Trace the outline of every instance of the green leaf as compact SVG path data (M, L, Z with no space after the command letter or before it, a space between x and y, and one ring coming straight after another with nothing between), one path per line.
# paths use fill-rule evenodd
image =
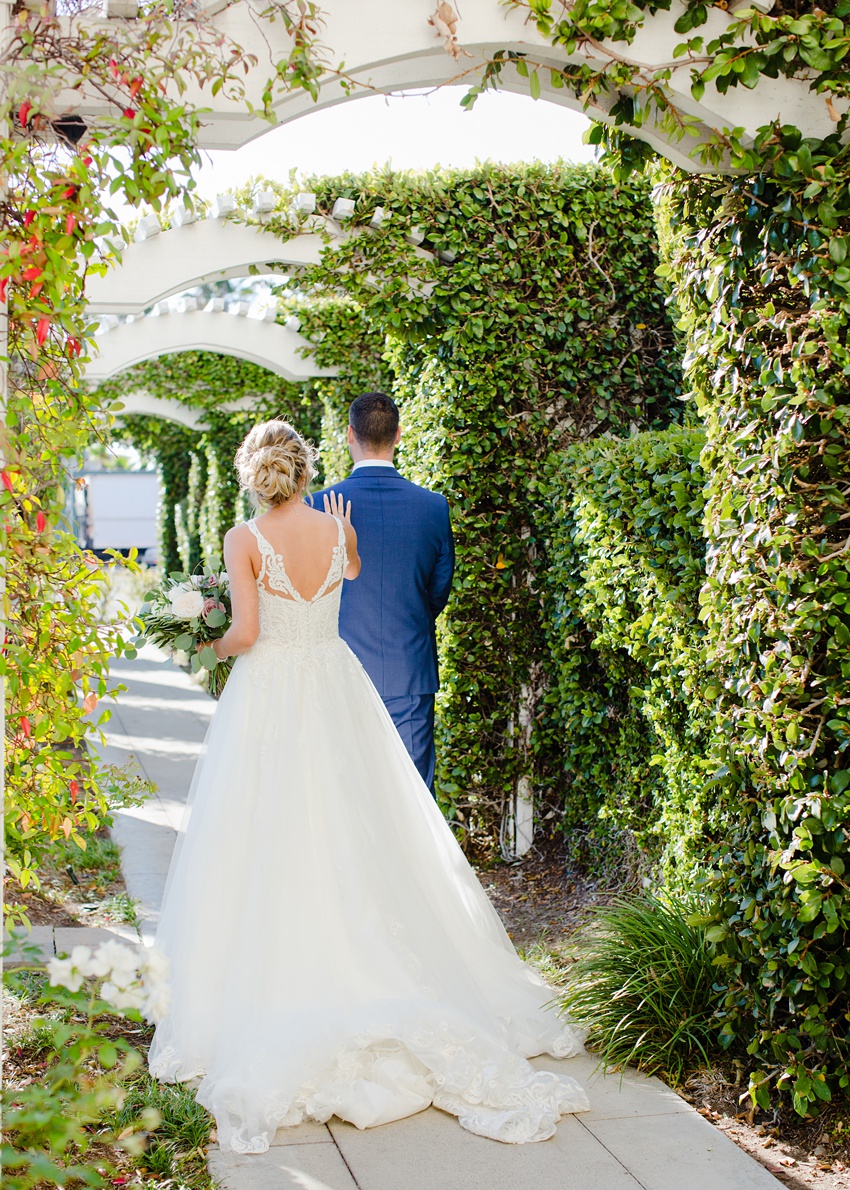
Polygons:
M200 663L206 670L213 670L218 663L218 659L214 650L211 646L207 646L201 650L199 654Z

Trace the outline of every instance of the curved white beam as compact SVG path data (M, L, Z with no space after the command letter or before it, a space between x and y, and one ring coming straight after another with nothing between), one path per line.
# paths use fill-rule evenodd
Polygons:
M159 398L144 390L136 390L121 398L122 409L114 411L117 417L136 415L151 416L179 423L192 430L199 430L203 428L203 410L190 407L175 399Z
M109 378L142 361L187 350L204 350L238 357L257 364L291 381L302 381L314 376L336 376L336 369L321 368L300 353L311 346L309 342L294 330L277 324L220 312L195 311L144 318L124 324L97 337L98 355L86 364L86 380L95 383Z
M201 431L206 428L208 410L188 405L177 399L158 397L146 390L135 390L121 398L121 408L115 410L115 416L120 417L136 415L152 416L179 423L193 430ZM255 408L257 398L245 397L234 401L226 402L216 405L215 412L234 412Z
M317 104L303 91L278 94L273 103L279 123L363 94L444 85L452 80L475 81L475 70L501 49L526 53L532 61L562 66L569 62L601 67L609 60L602 51L584 43L569 58L560 47L553 47L519 8L507 9L497 0L466 0L459 6L458 41L471 56L456 62L446 54L427 19L428 8L419 0L321 0L321 38L333 62L345 61L346 73L359 83L347 93L335 80L321 86ZM805 136L822 137L834 128L822 97L812 94L808 79L761 79L753 91L739 86L721 94L711 82L699 104L690 96L691 72L686 57L672 63L672 49L684 39L673 26L686 7L681 0L673 0L669 9L647 14L631 46L615 41L606 47L651 71L672 64L669 84L676 106L699 121L701 138L713 130L742 126L747 135L779 118L800 128ZM219 31L258 59L246 78L247 99L259 110L264 82L275 74L275 65L288 56L292 43L282 23L257 20L250 0L209 0L211 20ZM204 148L236 148L262 134L269 126L250 114L241 100L228 99L224 88L214 99L191 83L182 100L206 108L199 141ZM655 127L626 130L660 145L671 159L697 169L688 156L693 138L677 141ZM697 31L707 41L726 30L736 17L716 4ZM58 97L71 110L96 113L104 110L101 96L72 93ZM545 93L549 101L581 111L582 103L565 88ZM525 93L527 85L506 65L501 86ZM590 117L606 119L605 102L587 109ZM834 100L835 109L847 110L847 100Z
M115 314L136 314L165 298L203 283L248 275L251 268L263 273L297 270L318 262L326 241L317 233L308 233L283 241L276 235L261 228L209 218L163 232L152 238L128 246L123 250L121 264L111 269L105 276L93 277L87 282L86 292L89 310L94 313Z

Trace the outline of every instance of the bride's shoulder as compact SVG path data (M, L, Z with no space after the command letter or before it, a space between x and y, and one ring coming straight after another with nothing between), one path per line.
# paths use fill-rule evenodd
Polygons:
M254 537L251 526L254 522L242 522L231 527L226 533L224 539L225 548L240 550L243 549L250 550Z

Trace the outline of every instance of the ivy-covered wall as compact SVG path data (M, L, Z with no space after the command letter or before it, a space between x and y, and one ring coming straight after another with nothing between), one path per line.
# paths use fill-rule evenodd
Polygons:
M550 489L556 510L549 547L550 618L546 628L553 666L546 721L561 756L564 785L563 827L569 839L575 831L582 845L575 857L603 867L621 850L621 861L637 868L631 876L662 874L671 887L690 880L715 826L706 770L711 724L704 656L705 631L699 620L699 594L705 579L703 520L705 478L699 460L705 437L700 430L677 427L661 432L649 432L620 441L599 439L572 447L552 460Z
M715 721L711 759L726 828L713 850L707 886L713 900L708 929L727 990L722 1010L724 1039L747 1046L757 1064L753 1093L766 1106L774 1087L789 1090L800 1112L848 1085L850 995L850 887L846 870L850 829L850 434L850 272L844 263L850 244L850 204L846 187L830 198L828 183L848 151L838 135L818 145L803 145L793 130L775 144L783 166L774 177L674 181L669 195L681 235L669 267L688 344L689 378L705 428L707 576L701 599Z
M346 360L370 342L369 357L355 356L357 368L389 369L405 428L398 460L404 475L444 492L451 506L458 548L458 574L452 599L439 624L442 684L439 700L437 789L447 813L459 823L468 845L490 854L518 790L557 804L563 793L563 762L544 722L552 678L547 646L549 543L556 502L546 478L550 455L590 436L666 425L680 417L678 364L663 290L655 272L658 262L649 186L643 181L619 187L604 167L487 166L417 176L393 173L308 181L324 212L341 193L356 199L355 224L368 222L379 205L389 217L379 230L337 245L324 264L297 278L299 295L334 293L355 303L356 317L317 327L317 358L342 370L325 402L324 437L328 473L338 472L346 460L340 449L347 403L361 386L346 383ZM418 257L407 238L412 226L423 230L428 259ZM292 231L284 213L280 234Z

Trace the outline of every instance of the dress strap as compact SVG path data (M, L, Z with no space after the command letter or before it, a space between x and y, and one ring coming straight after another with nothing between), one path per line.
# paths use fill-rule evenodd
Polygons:
M344 549L346 547L344 523L342 519L337 517L334 517L338 525L338 547Z
M268 558L273 557L274 551L270 544L264 537L258 528L253 518L246 523L254 536L257 542L261 557L261 567L257 578L258 583L266 577Z

